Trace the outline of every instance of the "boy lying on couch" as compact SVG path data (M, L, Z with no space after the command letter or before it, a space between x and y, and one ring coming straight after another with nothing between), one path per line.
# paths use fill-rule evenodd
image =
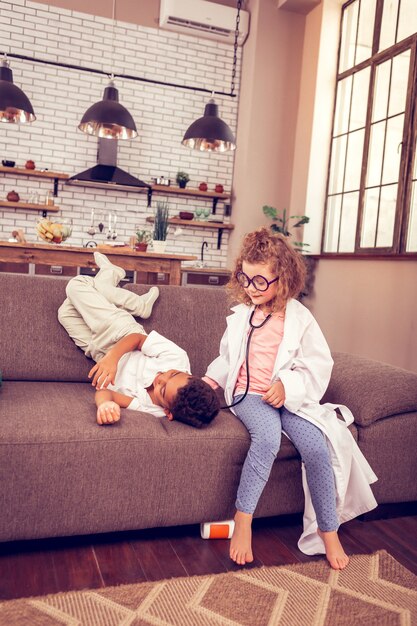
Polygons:
M71 279L66 288L67 298L58 310L58 319L78 347L96 362L88 374L96 390L97 420L98 424L111 424L120 420L120 407L147 412L159 417L167 416L169 420L175 419L198 428L212 421L219 411L219 402L215 393L207 383L196 377L191 376L189 359L185 351L155 331L147 335L143 327L132 316L148 319L159 293L158 287L152 287L149 292L140 296L117 286L125 274L124 270L112 264L105 255L95 252L94 259L100 269L95 277L77 276Z

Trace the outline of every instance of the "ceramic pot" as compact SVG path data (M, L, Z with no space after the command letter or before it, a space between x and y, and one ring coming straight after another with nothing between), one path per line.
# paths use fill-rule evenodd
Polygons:
M186 189L187 181L181 180L180 180L178 183L178 185L179 187L184 189L185 187Z
M160 241L162 240L153 240L152 244L153 246L153 252L161 254L165 253L166 246L167 244L166 240Z
M35 162L32 160L28 160L25 165L25 168L30 170L34 170L35 168Z
M20 197L18 193L13 190L14 191L10 191L7 195L7 200L11 202L18 202L20 199Z
M137 251L146 252L148 245L147 243L141 242L136 242L135 245L135 250Z

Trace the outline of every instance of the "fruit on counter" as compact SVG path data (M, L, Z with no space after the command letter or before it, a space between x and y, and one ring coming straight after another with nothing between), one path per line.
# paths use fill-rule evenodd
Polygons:
M215 188L215 192L218 193L223 193L224 189L223 185L221 184L216 184Z
M199 184L199 189L200 191L204 191L204 192L208 190L208 186L206 182L203 182Z
M66 240L71 234L71 228L68 224L56 223L44 218L37 223L36 229L38 234L41 239L50 243L60 243Z
M25 168L30 170L34 170L35 168L35 162L32 160L27 160L25 164Z

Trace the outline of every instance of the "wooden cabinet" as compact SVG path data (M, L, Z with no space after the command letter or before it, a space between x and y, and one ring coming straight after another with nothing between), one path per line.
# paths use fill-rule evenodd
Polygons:
M229 280L231 273L229 270L220 268L209 268L205 267L201 268L195 267L182 268L182 285L203 286L211 286L215 287L224 286Z
M67 267L60 265L34 264L34 275L62 276L67 277L72 277L78 275L78 268L74 267Z

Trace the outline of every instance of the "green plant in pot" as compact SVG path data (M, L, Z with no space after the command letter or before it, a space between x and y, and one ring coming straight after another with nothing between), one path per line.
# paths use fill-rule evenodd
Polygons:
M146 251L149 243L152 241L152 235L150 231L146 230L137 230L136 233L136 238L135 249L138 251Z
M270 227L272 231L282 234L285 237L292 237L291 229L299 228L309 222L310 218L306 216L287 215L287 209L278 212L276 208L264 204L263 209L263 214L272 220ZM305 287L300 295L300 299L309 295L313 290L316 261L316 259L307 255L309 244L299 241L292 241L292 244L303 256L307 271Z
M280 233L286 237L292 237L291 229L298 228L310 222L310 218L306 216L287 215L287 210L283 209L279 214L276 208L264 204L263 209L264 215L270 218L274 222L270 225L271 231ZM307 251L306 248L310 245L299 241L292 241L292 245L301 252ZM296 223L290 222L297 219Z
M177 175L176 176L176 181L179 187L181 188L185 188L187 184L190 179L188 174L186 172L182 171L178 171Z
M163 252L165 251L169 222L169 208L167 202L157 202L154 217L153 246L154 252Z

